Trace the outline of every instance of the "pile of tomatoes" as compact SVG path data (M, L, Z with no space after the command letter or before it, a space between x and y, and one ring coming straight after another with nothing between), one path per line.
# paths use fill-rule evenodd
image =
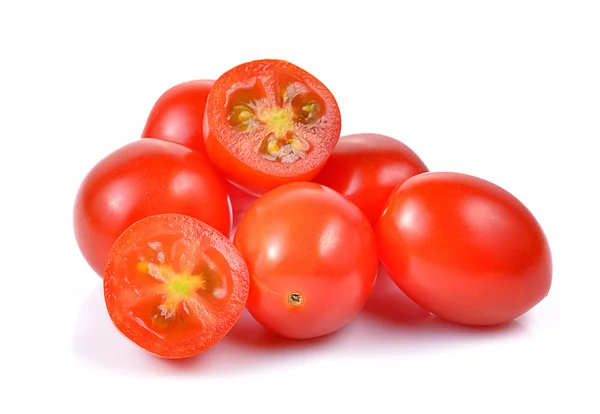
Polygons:
M89 171L78 190L74 208L74 232L82 256L103 279L106 308L117 330L149 353L166 358L183 358L199 354L219 342L237 322L244 308L266 329L289 338L311 338L329 334L343 327L360 312L372 292L380 261L400 290L430 313L454 323L477 326L507 323L531 309L549 293L552 276L551 252L545 234L533 214L510 193L488 181L462 173L432 172L415 152L396 139L373 132L341 136L341 114L333 94L323 83L302 68L283 60L266 59L243 63L223 73L217 80L196 80L175 85L156 100L140 138L107 155Z

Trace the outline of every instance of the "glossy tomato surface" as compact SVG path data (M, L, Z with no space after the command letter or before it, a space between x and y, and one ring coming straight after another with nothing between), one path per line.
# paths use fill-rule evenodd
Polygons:
M279 185L295 181L308 181L316 176L332 152L339 138L341 127L340 111L333 95L322 82L306 71L286 61L267 59L244 63L228 71L216 80L207 99L204 128L205 146L210 159L227 179L248 192L259 195Z
M255 202L259 198L241 189L227 181L227 186L226 186L232 208L232 222L231 235L232 237L241 219L251 204Z
M323 184L337 191L346 196L360 208L374 227L382 212L384 205L393 189L410 177L428 171L427 166L413 150L403 143L391 137L373 133L361 133L341 137L333 153L327 162L324 168L313 181Z
M517 199L507 191L488 181L465 174L442 172L428 172L410 178L392 192L376 229L381 261L396 284L410 298L427 310L449 321L469 325L494 325L511 321L531 309L549 293L552 276L552 262L549 244L541 226L531 212Z
M178 144L157 139L140 139L116 150L97 163L84 178L77 193L73 211L75 237L83 256L98 275L103 275L105 262L112 244L127 227L143 217L163 213L179 213L189 215L205 222L224 234L229 235L231 223L231 209L224 181L214 170L207 159L197 152Z
M175 85L163 93L157 100L151 110L142 133L142 138L156 138L179 143L183 145L206 155L203 138L203 123L206 101L214 80L192 80Z
M196 355L211 347L223 338L241 316L248 294L248 271L245 263L237 251L226 237L211 227L191 217L177 214L166 214L146 217L134 223L123 232L112 247L107 262L104 279L104 294L107 310L114 325L123 335L145 350L157 356L167 358L183 358Z
M234 237L234 243L247 263L250 274L250 290L247 308L253 317L266 328L280 335L291 338L311 338L331 333L346 325L363 307L368 298L374 283L378 267L377 249L373 230L366 218L356 206L334 190L315 183L302 182L283 185L267 193L253 203L242 218Z

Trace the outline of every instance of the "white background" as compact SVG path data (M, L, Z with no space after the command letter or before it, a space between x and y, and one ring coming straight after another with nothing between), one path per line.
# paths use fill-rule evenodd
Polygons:
M0 7L0 227L1 243L0 413L76 409L80 412L222 412L333 413L355 408L360 412L543 412L598 413L598 336L599 242L600 34L600 3L593 1L427 1L413 2L296 0L292 1L99 2L31 1L3 1ZM247 314L227 338L199 358L173 363L145 355L117 333L103 309L101 282L79 254L72 231L72 206L79 183L95 162L118 147L138 138L155 99L170 86L186 80L215 77L239 63L264 57L286 59L313 73L329 87L340 103L344 133L377 132L397 137L418 153L432 170L463 171L493 181L515 194L534 212L547 233L553 251L555 275L550 295L527 315L502 328L476 331L426 319L398 294L387 312L373 301L355 321L331 337L306 343L279 340L264 333Z

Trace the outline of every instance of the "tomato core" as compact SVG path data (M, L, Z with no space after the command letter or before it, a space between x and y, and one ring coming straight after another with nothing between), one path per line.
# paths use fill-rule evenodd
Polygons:
M314 126L322 117L322 106L302 84L295 82L282 89L281 95L275 104L264 96L264 90L257 88L246 90L238 91L237 96L232 99L233 103L230 107L228 118L229 124L239 133L248 134L248 139L255 139L259 136L257 152L265 159L273 162L292 163L307 156L311 150L311 146L308 141L301 136L307 128Z
M298 307L304 303L304 300L302 294L295 292L294 293L290 293L288 296L288 302L291 306L296 307Z

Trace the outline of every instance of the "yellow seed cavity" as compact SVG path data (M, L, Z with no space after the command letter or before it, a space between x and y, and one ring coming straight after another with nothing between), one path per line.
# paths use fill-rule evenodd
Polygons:
M278 140L274 139L272 140L270 140L267 145L267 151L270 155L274 155L275 153L279 152L280 148L280 146Z
M238 114L237 118L240 123L242 123L254 118L254 114L251 112L247 110L243 110Z

